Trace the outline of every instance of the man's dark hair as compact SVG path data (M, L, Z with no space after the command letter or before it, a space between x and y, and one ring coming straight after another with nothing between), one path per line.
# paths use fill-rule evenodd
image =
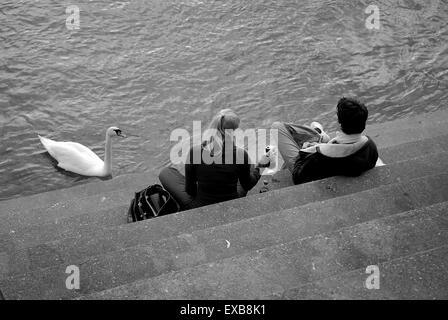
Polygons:
M362 103L355 99L351 98L347 98L343 97L338 101L337 108L337 112L338 120L341 126L342 131L346 134L357 134L362 132L365 128L366 123L368 116L368 111L366 106Z

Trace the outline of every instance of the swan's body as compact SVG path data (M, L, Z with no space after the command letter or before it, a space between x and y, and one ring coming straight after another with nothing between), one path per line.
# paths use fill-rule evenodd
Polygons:
M117 136L122 136L120 128L112 127L107 130L105 148L105 157L104 162L91 150L84 145L74 142L58 142L38 135L41 142L51 156L58 161L58 167L85 176L95 176L102 177L110 175L112 170L111 147L111 137L115 132Z

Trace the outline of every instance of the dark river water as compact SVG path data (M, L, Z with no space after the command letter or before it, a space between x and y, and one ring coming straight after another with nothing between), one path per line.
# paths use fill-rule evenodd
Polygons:
M208 121L219 109L231 107L242 117L242 128L266 128L276 119L302 123L314 119L323 123L330 131L335 129L335 104L342 95L359 96L369 106L370 122L380 122L448 107L448 4L446 0L359 1L293 0L139 0L122 1L90 0L63 1L59 0L0 0L0 200L99 180L57 171L37 137L37 133L56 140L80 142L90 147L102 158L104 154L104 137L106 128L115 125L135 135L123 140L115 139L113 149L113 176L146 171L157 171L168 162L170 148L174 143L169 141L171 131L176 128L191 130L193 120ZM380 29L368 29L364 23L369 15L364 11L373 2L380 10ZM78 30L69 30L66 25L67 5L77 5L80 10L80 24Z

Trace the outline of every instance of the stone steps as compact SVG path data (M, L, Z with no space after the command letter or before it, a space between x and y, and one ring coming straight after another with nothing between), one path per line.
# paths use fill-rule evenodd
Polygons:
M17 225L24 226L37 225L52 222L57 223L65 218L70 218L90 212L94 214L101 210L106 210L115 208L124 204L129 204L134 192L126 188L116 190L103 191L91 196L80 198L74 198L70 200L62 201L52 204L47 207L42 207L30 209L17 210L11 209L2 213L0 217L4 223L0 227L0 232L5 232L12 229ZM145 185L142 185L135 190L139 190L149 185L146 181ZM27 197L22 199L24 202L28 201ZM120 220L121 224L124 221Z
M421 274L420 269L426 269L425 256L431 251L438 257L437 264L430 266L429 279L432 283L437 283L436 279L443 279L442 284L437 284L439 292L431 295L447 296L447 276L438 273L446 273L447 259L448 222L446 215L448 203L444 202L435 205L369 221L335 231L274 246L217 261L163 274L159 276L138 281L81 297L85 299L273 299L285 297L309 298L307 293L300 295L299 287L327 279L332 276L343 275L358 270L357 276L350 283L355 293L367 289L363 287L368 275L359 276L359 270L365 270L367 266L390 264L401 258L420 260L418 267L413 267L414 273L407 271L410 281ZM401 298L412 297L414 293L403 291ZM383 286L393 287L394 283L386 283L387 278L382 280ZM403 268L400 263L395 262L395 269ZM405 277L400 283L407 281Z
M39 295L44 295L48 298L72 298L77 295L99 291L143 278L156 277L162 274L200 264L217 261L226 258L320 234L334 231L368 221L423 207L448 200L448 174L425 177L401 183L384 186L350 195L312 203L295 208L214 227L157 241L145 242L141 240L130 247L103 255L85 258L94 252L99 253L97 245L81 247L76 245L72 247L37 247L20 252L10 257L10 267L9 278L0 283L6 292L12 287L18 292L21 284L25 285L24 291L37 279L36 286L43 278L48 285L45 290L39 285ZM78 265L83 276L82 288L78 293L65 289L65 268L69 265ZM34 298L31 296L23 296L19 298Z
M446 130L448 123L448 111L442 109L432 112L424 113L416 115L412 115L408 117L381 123L367 125L366 134L373 138L378 146L392 146L414 141L421 140L447 134Z
M15 238L28 239L34 235L40 235L43 239L36 238L29 240L38 242L55 240L59 237L65 237L76 236L78 230L91 230L95 233L98 228L124 224L126 222L125 214L133 191L141 189L145 186L140 180L141 186L130 185L122 188L79 199L74 199L53 204L47 204L47 208L43 207L35 209L19 209L15 210L11 208L6 212L0 214L3 222L0 228L0 234L14 232ZM443 140L439 137L425 140L419 148L420 141L382 149L381 154L385 162L389 164L417 157L421 157L434 152L448 152L448 136L442 136ZM272 179L270 186L271 190L291 186L292 182L289 172L283 171ZM259 188L255 187L250 194L257 194ZM24 203L28 203L28 198L24 198Z
M331 299L370 300L379 299L386 300L396 300L400 299L413 300L444 300L448 299L448 272L448 245L440 247L415 254L381 263L378 266L380 273L380 288L377 290L368 290L361 285L367 279L366 269L362 268L342 274L327 278L288 290L282 295L281 299L290 299L294 300L305 299L310 299L314 300L323 299L327 300Z
M55 205L60 205L66 202L70 202L76 199L80 199L92 196L101 196L98 201L100 201L103 193L106 193L115 190L123 190L124 192L128 192L128 188L131 187L137 189L146 187L148 182L155 181L158 177L153 173L142 172L144 173L127 174L115 177L113 179L83 184L67 188L60 189L23 197L0 201L0 216L6 213L15 212L20 212L42 208L49 208Z
M81 226L74 226L73 222L78 216L71 217L67 222L63 220L57 224L27 226L24 222L21 228L13 233L4 233L0 236L0 240L7 253L40 245L41 249L45 247L56 255L60 247L71 254L75 254L68 248L75 247L82 252L94 255L103 252L118 250L137 242L149 241L177 235L249 218L299 206L310 203L346 195L398 182L403 182L416 178L447 172L448 153L439 153L376 168L359 177L354 178L342 177L334 177L306 184L286 188L218 204L138 223L113 226L90 224L80 221ZM114 213L123 215L127 207L120 207Z

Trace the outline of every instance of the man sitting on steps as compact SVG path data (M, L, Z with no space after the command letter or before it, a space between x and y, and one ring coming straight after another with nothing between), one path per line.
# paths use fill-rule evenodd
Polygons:
M342 132L332 139L325 133L322 127L318 122L314 122L309 126L290 124L279 122L274 122L271 127L278 130L278 149L285 162L285 164L292 174L294 183L298 184L333 176L341 175L346 176L357 176L365 171L375 167L378 157L377 147L371 138L362 134L364 130L368 116L368 111L365 105L355 99L349 98L341 98L337 105L337 116Z

